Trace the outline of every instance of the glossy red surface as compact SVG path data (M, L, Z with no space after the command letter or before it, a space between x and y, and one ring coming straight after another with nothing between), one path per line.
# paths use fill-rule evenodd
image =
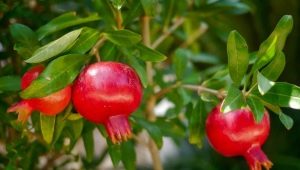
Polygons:
M75 82L73 86L72 98L74 106L79 113L84 117L90 121L96 123L106 123L109 117L120 115L125 115L126 117L136 110L141 102L142 94L142 88L141 83L138 76L134 70L127 65L121 63L113 62L100 62L87 66L81 73Z

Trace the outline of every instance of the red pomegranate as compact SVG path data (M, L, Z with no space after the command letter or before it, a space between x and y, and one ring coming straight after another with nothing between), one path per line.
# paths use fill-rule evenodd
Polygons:
M268 136L270 129L270 124L269 115L267 111L265 111L263 119L260 123L256 123L254 119L253 115L250 109L244 108L233 111L226 113L222 113L219 105L212 110L208 117L206 121L206 133L209 141L213 148L218 152L223 155L228 157L235 156L244 156L248 163L250 170L261 170L263 165L266 169L270 169L272 165L271 161L270 161L261 149L261 145L264 143Z
M7 112L18 112L18 120L24 123L28 118L34 110L38 111L45 115L49 115L50 116L55 115L63 111L70 101L71 99L71 86L69 85L63 89L56 92L47 96L41 98L37 98L25 99L8 108ZM44 69L44 66L40 65L38 65L28 70L23 76L21 80L21 89L23 90L29 86L33 80L35 80Z
M126 140L131 137L131 129L128 120L128 116L137 109L141 102L142 96L142 86L139 77L133 69L127 65L115 62L99 62L88 66L83 70L75 82L73 87L72 98L74 106L79 113L85 118L91 122L104 124L109 136L113 143L121 142L122 140Z

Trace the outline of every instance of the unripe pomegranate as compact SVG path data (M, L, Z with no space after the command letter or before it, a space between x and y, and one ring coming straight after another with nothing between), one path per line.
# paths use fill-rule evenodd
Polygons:
M8 108L7 112L18 112L18 120L24 123L28 118L34 110L38 111L45 115L49 115L50 116L55 115L63 111L70 101L71 99L71 86L69 85L63 89L56 92L47 96L41 98L37 98L25 99ZM35 80L44 69L44 66L40 65L38 65L28 70L23 76L21 80L21 89L23 90L29 86L33 80Z
M91 122L104 124L109 136L113 143L121 142L122 140L126 140L131 137L131 129L128 120L128 116L137 109L141 102L142 96L142 86L139 77L133 69L127 65L115 62L99 62L88 66L83 70L75 82L73 87L72 98L74 106L79 113L85 118Z
M218 152L223 155L228 157L235 156L244 156L248 163L250 170L261 170L263 165L266 169L270 169L272 165L271 161L270 161L261 149L261 145L264 143L268 136L270 128L270 124L269 115L267 111L265 111L264 116L261 122L257 123L254 119L252 112L248 108L244 108L233 111L226 113L221 113L220 106L216 106L211 112L208 116L206 123L206 133L209 141L213 148Z

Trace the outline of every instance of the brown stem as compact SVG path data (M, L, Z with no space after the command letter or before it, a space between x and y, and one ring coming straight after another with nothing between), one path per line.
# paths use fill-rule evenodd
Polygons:
M178 18L170 28L166 31L157 39L156 40L151 46L153 48L157 48L168 36L172 33L181 25L182 25L185 19L183 17L179 17L181 18Z
M116 15L117 29L122 29L123 28L122 23L123 25L123 20L121 12L121 9L117 9L116 11Z
M163 97L163 96L171 91L176 88L180 86L181 84L181 82L178 82L174 84L165 88L160 90L160 91L155 94L156 99L159 99Z
M148 138L148 147L151 154L152 159L153 163L153 169L156 170L161 170L163 169L162 164L160 158L159 151L155 143L151 137L149 135ZM146 46L150 47L151 46L150 33L150 17L148 16L143 16L141 19L142 24L142 28L143 42ZM154 121L156 120L156 116L153 111L156 103L156 98L154 94L150 96L147 102L146 109L146 118L150 121ZM153 87L154 84L153 79L153 66L151 62L146 62L147 75L148 83L150 84L148 85Z
M95 44L90 52L90 55L94 55L95 56L97 61L100 62L101 60L100 53L99 55L99 50L100 46L102 46L106 40L106 38L104 36L100 35L100 37L96 44Z
M187 47L200 37L206 32L208 28L207 24L203 23L201 23L198 29L191 34L187 40L180 45L181 48L185 48Z
M199 85L182 85L182 87L190 90L196 90L199 94L203 92L211 93L212 94L218 97L218 98L222 98L226 95L222 93L224 92L222 92L217 90L212 89Z

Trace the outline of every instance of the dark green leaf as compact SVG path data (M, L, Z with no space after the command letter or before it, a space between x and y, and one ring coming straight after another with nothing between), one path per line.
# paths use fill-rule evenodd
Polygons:
M22 88L20 86L21 82L21 78L18 76L2 76L4 77L0 77L0 91L18 91Z
M249 62L248 47L246 42L242 36L236 31L235 30L230 32L227 43L227 44L228 64L230 76L234 83L239 86L247 70Z
M199 99L188 120L189 120L188 126L189 132L189 141L191 144L195 144L199 147L202 147L203 144L202 141L205 131L204 133L205 122L204 115L206 115L206 109L205 111L204 101L203 101L200 99Z
M222 112L226 113L234 110L239 109L243 106L244 106L244 100L243 93L233 85L232 84L229 88L228 92L226 97L222 103L221 108Z
M62 89L73 82L73 81L79 73L84 64L88 61L89 57L79 54L71 54L63 56L62 56L52 61L47 67L39 76L39 77L32 82L29 87L28 87L20 93L21 97L24 98L34 98L43 97L53 93L61 89Z
M101 60L105 61L109 61L116 60L116 58L118 54L118 46L109 41L106 41L102 47L101 46L100 52Z
M116 24L114 16L113 8L110 2L110 0L92 0L93 4L94 7L99 14L101 16L105 23L105 26L109 28L115 26Z
M84 123L83 125L83 119L79 119L77 120L68 121L68 125L70 128L72 135L73 139L71 140L75 142L78 140L82 133Z
M120 10L125 2L127 1L125 0L111 0L112 4L116 9Z
M136 154L135 150L134 145L131 141L126 141L128 142L123 142L121 145L121 156L122 162L126 170L135 170L136 168Z
M281 107L289 107L295 109L300 109L300 87L288 83L282 82L276 82L275 84L265 95L261 96L262 99L270 103L271 104L278 105Z
M55 124L56 116L49 116L45 115L42 113L41 112L40 118L40 122L42 134L45 141L49 144L52 142L55 126Z
M128 59L129 63L135 70L137 72L142 83L144 88L146 88L148 84L147 75L145 68L145 66L144 66L139 62L137 58L128 56Z
M133 0L129 6L128 4L129 12L124 18L124 25L128 25L130 23L136 18L140 16L143 11L142 5L140 1L141 0ZM127 3L129 3L128 0Z
M183 125L183 123L176 119L170 119L166 120L165 118L159 118L155 121L155 125L156 123L157 127L159 127L161 132L163 135L164 136L168 136L174 138L181 138L185 137L185 125Z
M173 64L177 79L179 80L183 80L182 79L186 70L187 64L188 63L187 56L185 53L185 50L181 49L177 49L175 52L175 54L173 58Z
M115 168L116 167L117 167L119 163L121 160L121 146L119 145L112 144L111 140L109 139L107 139L108 149L109 154L112 162Z
M254 97L250 96L248 96L246 100L247 103L254 115L255 120L259 123L262 119L264 115L264 106L262 102L258 99Z
M263 75L259 72L258 72L257 76L258 88L259 92L263 95L269 91L275 83L275 82L269 80Z
M15 23L17 24L10 25L12 26L8 27L10 28L10 32L12 36L15 41L14 49L18 52L19 55L21 56L25 59L29 58L36 49L39 48L39 43L36 34L28 27L24 25Z
M286 129L290 130L292 127L294 123L293 119L289 116L283 113L281 113L280 115L279 113L279 118L282 123L286 128Z
M132 54L137 57L138 57L143 60L145 61L158 62L164 61L167 57L159 52L147 47L146 46L142 44L135 45L136 49L132 50Z
M85 27L87 28L83 28L82 32L78 38L76 42L70 50L70 53L75 53L84 54L94 46L97 42L100 37L100 35L99 31L96 30L91 28Z
M90 162L93 160L94 154L94 145L93 130L91 129L87 129L89 130L85 130L82 134L82 137L85 149L86 157L87 161Z
M35 51L32 57L26 60L25 61L25 62L30 63L37 63L45 61L65 51L74 45L74 44L76 40L80 34L82 30L83 29L80 29L73 31L66 34L58 39L51 42L46 45L41 47Z
M159 3L158 0L141 0L141 3L144 9L146 15L149 16L154 16L156 14L157 8Z
M76 17L76 12L70 12L60 15L60 16L55 18L49 22L45 25L44 25L37 30L38 39L40 40L44 38L46 36L50 34L61 30L69 27L85 23L98 20L100 19L98 15L97 14L93 14L85 18L81 18L77 16Z
M286 61L285 60L285 56L283 52L281 51L277 51L279 52L276 52L274 59L261 71L264 76L268 78L268 79L272 81L276 81L279 77L283 71L285 66Z
M113 31L105 32L104 35L107 39L117 45L122 46L132 46L136 44L141 41L141 36L138 34L128 30L115 30L117 31Z
M160 130L156 125L155 123L147 121L145 119L137 117L134 117L135 120L137 124L141 126L146 129L149 134L151 137L155 142L158 148L161 148L163 143L162 136L162 134Z

